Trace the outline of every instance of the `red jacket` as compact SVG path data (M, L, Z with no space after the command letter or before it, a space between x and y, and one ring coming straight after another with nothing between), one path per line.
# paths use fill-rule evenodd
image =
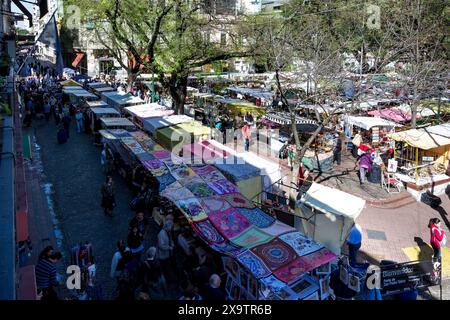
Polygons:
M430 241L432 245L433 246L439 249L441 247L440 240L441 242L444 236L444 232L441 228L440 230L437 225L433 224L430 229Z

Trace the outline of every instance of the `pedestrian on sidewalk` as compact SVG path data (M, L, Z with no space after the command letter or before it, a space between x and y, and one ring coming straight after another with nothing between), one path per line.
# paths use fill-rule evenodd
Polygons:
M365 178L368 172L371 171L372 167L372 161L370 153L370 149L369 149L357 160L359 163L359 171L360 183L362 186L365 182Z
M342 164L341 163L342 142L343 138L342 134L335 134L336 142L333 152L333 163L336 162L337 162L337 166L338 165Z
M55 264L61 260L62 256L60 252L54 252L52 247L50 246L44 249L39 256L39 260L35 268L36 284L38 290L42 292L42 300L46 301L50 301L59 300L54 288L59 285Z
M83 131L83 114L80 108L77 108L76 111L75 116L77 128L77 132L80 133Z
M127 242L128 247L129 247L131 252L135 258L139 261L140 261L140 257L141 253L144 249L144 236L139 230L138 224L136 223L132 223L130 227L130 231L128 235Z
M157 255L163 269L163 270L167 272L167 269L170 265L170 260L172 256L174 247L174 243L171 232L173 227L173 220L166 220L163 227L159 233L157 237Z
M107 176L106 181L103 185L101 190L102 200L101 206L104 208L104 213L112 217L112 213L113 209L116 205L115 198L113 183L113 180L111 176Z
M362 229L360 225L356 223L355 223L351 230L347 239L347 242L349 254L349 260L350 266L355 267L357 264L357 253L361 247L362 237Z
M67 113L65 113L62 119L63 126L67 133L67 136L70 137L70 128L71 118L69 114Z
M441 257L441 247L446 245L446 236L444 232L444 230L442 230L441 225L440 219L436 218L432 218L429 222L428 227L430 230L430 242L433 249L434 255L433 253L433 258L436 259Z
M244 122L244 124L242 128L242 134L245 142L244 147L245 151L249 152L250 136L250 128L247 122Z

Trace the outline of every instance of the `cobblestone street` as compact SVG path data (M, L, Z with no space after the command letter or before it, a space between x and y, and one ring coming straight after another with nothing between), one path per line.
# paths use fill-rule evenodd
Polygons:
M100 162L100 148L93 145L90 135L77 133L72 122L69 142L60 146L56 139L56 128L53 122L36 121L35 126L36 141L39 147L45 176L41 180L43 190L52 191L53 208L62 231L63 245L65 249L65 264L70 263L70 248L80 242L88 241L92 243L94 256L97 261L97 273L99 280L103 283L105 299L112 299L115 289L115 283L109 276L111 259L116 249L116 242L121 239L126 240L128 221L134 216L128 205L132 197L132 193L120 176L114 174L117 206L114 211L114 217L110 218L105 216L100 205L100 188L105 179Z

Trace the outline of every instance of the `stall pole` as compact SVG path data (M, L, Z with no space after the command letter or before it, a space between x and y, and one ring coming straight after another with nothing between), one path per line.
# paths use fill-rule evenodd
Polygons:
M419 157L418 153L418 149L416 146L415 152L416 150L415 159L415 165L416 163L415 174L416 183L417 185L418 177L418 165L419 159L418 159Z
M156 102L154 101L155 93L154 78L154 72L152 72L152 90L151 103L152 103Z

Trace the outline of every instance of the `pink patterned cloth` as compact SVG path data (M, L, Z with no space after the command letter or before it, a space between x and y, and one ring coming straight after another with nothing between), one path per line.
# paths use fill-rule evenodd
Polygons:
M251 226L250 222L234 208L229 208L228 210L222 211L209 215L209 219L213 224L225 238L229 239L235 237L239 235L246 230Z

